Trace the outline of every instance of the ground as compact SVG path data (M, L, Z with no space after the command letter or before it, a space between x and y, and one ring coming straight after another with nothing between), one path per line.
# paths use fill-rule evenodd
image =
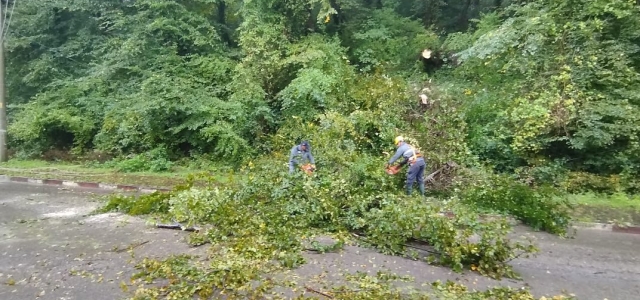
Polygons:
M187 232L154 228L149 220L116 214L90 215L100 204L93 195L108 193L104 191L77 188L73 189L20 183L0 182L0 299L123 299L128 296L120 286L129 283L130 275L135 272L134 263L145 256L163 257L173 253L201 254L207 247L189 247L183 240ZM507 285L514 287L529 286L536 297L555 295L564 291L575 294L578 299L636 299L640 292L640 235L580 229L574 239L562 239L551 235L530 231L523 227L517 227L514 236L530 234L534 236L541 251L537 257L512 261L512 266L523 276L523 281L509 280L495 281L470 272L455 274L448 269L429 265L423 262L378 254L372 250L348 245L342 252L323 254L306 253L307 264L295 270L299 283L321 291L326 283L340 281L342 272L389 270L397 274L413 276L418 283L449 279L458 281L472 288L484 289L488 286Z

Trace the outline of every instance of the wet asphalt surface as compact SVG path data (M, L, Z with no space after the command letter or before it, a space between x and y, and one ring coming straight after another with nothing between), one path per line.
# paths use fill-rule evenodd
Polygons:
M185 232L154 228L146 220L118 214L89 215L100 204L94 195L109 193L104 191L78 188L65 188L0 181L0 300L23 299L125 299L131 296L122 290L121 285L129 283L130 276L136 272L133 264L143 257L162 257L179 253L202 254L207 247L191 248L184 242ZM469 272L458 274L446 268L432 266L422 262L379 254L372 250L348 245L341 253L305 254L308 263L294 271L306 285L322 290L327 282L340 283L342 273L361 271L373 274L379 270L387 270L400 275L411 275L418 284L427 282L453 280L478 289L500 285L515 287L529 286L536 297L557 295L564 291L575 295L578 299L611 300L640 299L640 235L617 233L589 229L579 230L574 239L563 239L544 233L532 232L524 227L517 227L514 236L529 235L535 237L540 253L534 258L514 260L511 264L523 278L522 282L508 279L497 281ZM134 246L134 254L122 250Z

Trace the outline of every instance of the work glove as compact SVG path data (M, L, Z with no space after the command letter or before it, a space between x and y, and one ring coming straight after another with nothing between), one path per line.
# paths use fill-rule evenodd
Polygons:
M384 167L385 169L389 168L389 163L385 163Z

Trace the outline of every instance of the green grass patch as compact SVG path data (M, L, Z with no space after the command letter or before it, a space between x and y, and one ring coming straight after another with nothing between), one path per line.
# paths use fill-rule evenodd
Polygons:
M586 222L615 223L623 223L640 224L640 195L630 195L622 193L607 194L589 193L573 194L568 195L569 201L574 204L574 208L572 214L576 220Z
M618 193L607 195L608 194L585 193L583 194L575 194L569 195L569 200L573 203L578 205L599 206L604 206L614 208L633 208L640 209L640 195L630 195L622 193Z
M60 161L61 162L55 162L40 160L22 160L12 159L8 161L0 164L0 168L17 168L21 169L40 168L49 168L53 167L58 168L75 168L79 166L73 163Z
M181 166L173 166L170 170L158 172L149 171L131 172L123 172L115 166L107 164L96 164L78 163L59 161L61 162L54 162L39 160L10 160L5 163L0 163L0 175L26 177L38 179L52 179L89 182L96 182L108 184L112 184L135 185L153 187L164 187L169 188L179 185L185 184L188 176L192 174L198 174L205 173L208 175L213 175L218 183L223 184L227 184L238 180L238 176L228 169L215 170L215 168L199 169ZM196 181L196 186L200 183Z

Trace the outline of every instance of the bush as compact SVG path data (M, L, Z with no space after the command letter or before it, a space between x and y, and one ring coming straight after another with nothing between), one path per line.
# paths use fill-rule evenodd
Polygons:
M173 167L173 163L169 160L167 151L160 148L155 149L141 154L130 155L123 159L117 159L105 164L109 167L113 167L120 172L146 172L144 171L159 172L168 171Z
M584 172L571 172L563 183L563 187L570 193L578 193L591 192L611 194L622 191L624 183L620 175L613 175L605 176L592 174Z
M463 192L463 202L468 204L477 206L481 208L512 215L533 228L559 234L564 234L569 224L570 218L569 213L571 205L565 196L556 189L550 186L544 186L533 188L504 175L492 175L485 181L470 188Z
M68 108L65 104L57 102L42 104L38 102L32 102L23 106L17 113L15 117L16 121L11 123L8 129L12 145L18 149L17 156L23 158L33 158L38 157L48 150L55 149L73 150L74 152L79 153L85 150L92 145L90 140L96 131L95 125L90 116L88 116L75 107Z

